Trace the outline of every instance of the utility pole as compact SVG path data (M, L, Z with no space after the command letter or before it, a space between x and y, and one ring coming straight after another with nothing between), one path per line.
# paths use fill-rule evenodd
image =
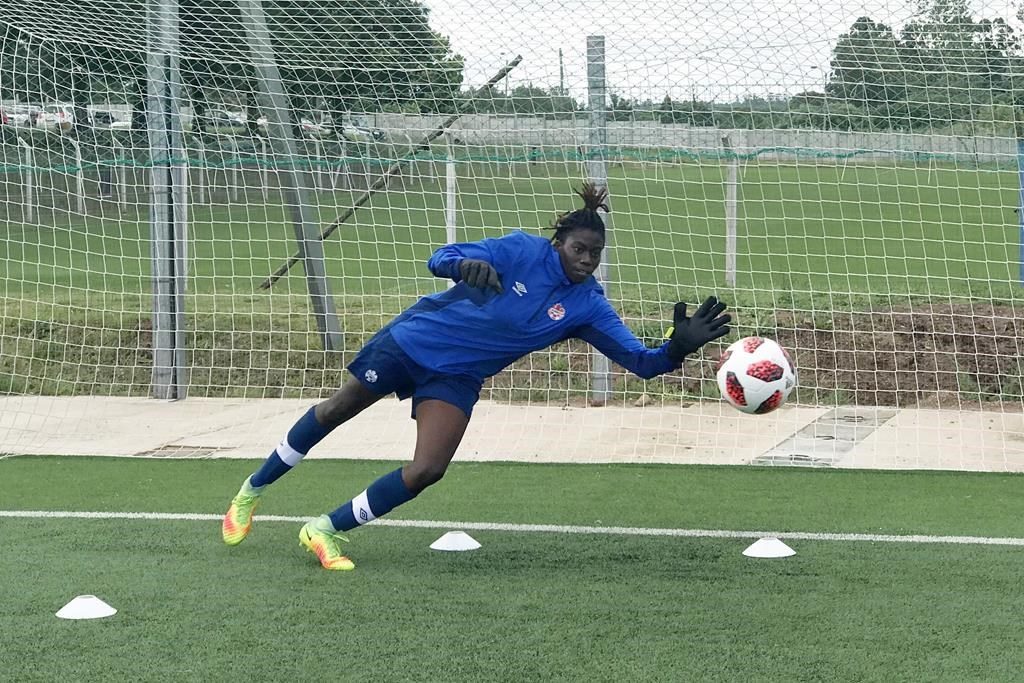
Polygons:
M559 63L559 79L560 77L559 95L564 97L566 93L565 91L564 70L563 51L560 47L558 51Z

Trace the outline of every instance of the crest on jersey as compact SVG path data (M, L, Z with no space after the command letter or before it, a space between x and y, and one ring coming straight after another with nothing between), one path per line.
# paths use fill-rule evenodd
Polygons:
M548 315L552 320L556 321L560 320L565 317L566 311L564 307L563 307L561 303L556 303L551 307L547 311Z

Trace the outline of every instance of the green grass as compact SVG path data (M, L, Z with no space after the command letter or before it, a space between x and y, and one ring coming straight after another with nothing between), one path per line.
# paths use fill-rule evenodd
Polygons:
M1019 585L1020 547L792 540L797 556L783 560L751 560L740 555L750 539L683 538L486 531L472 532L484 547L474 553L444 554L427 549L440 530L374 527L354 531L351 552L359 567L351 574L326 573L296 544L297 524L263 521L237 549L221 545L217 522L0 519L0 601L6 611L3 680L226 680L243 674L249 680L642 680L1016 680L1024 660L1019 624L1024 597ZM589 466L455 463L443 482L395 512L392 518L581 525L1024 537L1019 475L614 465ZM219 513L254 462L25 457L0 461L0 509ZM396 464L380 462L310 461L273 487L260 511L265 514L312 516L334 507ZM113 618L94 622L62 622L52 613L81 592L99 595L121 611Z
M743 167L741 187L738 290L800 296L814 292L839 294L1016 297L1018 237L1016 173L1010 171L916 167L781 165L761 162ZM614 205L613 262L623 283L670 283L672 288L722 287L725 245L723 169L706 162L651 167L629 164L610 168L610 187ZM54 213L43 226L12 223L0 255L6 266L6 297L33 299L43 293L83 294L83 290L148 294L149 228L144 206L138 214L101 217ZM432 249L444 243L443 187L429 179L406 190L379 194L325 244L335 294L356 297L421 291L431 279L424 264ZM295 249L290 217L275 193L267 200L251 190L246 200L234 204L192 206L190 218L191 284L198 310L205 310L204 297L226 293L263 299L288 291L304 292L300 266L270 294L255 287ZM459 239L470 240L516 228L535 231L549 225L555 213L575 204L570 189L578 182L562 164L522 167L513 179L463 175L459 180ZM320 225L328 225L351 200L350 192L321 192L316 213Z

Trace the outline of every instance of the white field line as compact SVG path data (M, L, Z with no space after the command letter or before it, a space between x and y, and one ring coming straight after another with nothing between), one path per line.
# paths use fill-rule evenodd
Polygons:
M726 530L628 527L609 527L446 521L379 519L369 524L377 526L450 530L454 529L484 531L575 534L584 535L609 535L756 539L768 537L791 540L834 541L857 541L898 543L1024 546L1024 538L1004 537L907 535ZM104 519L174 521L221 521L223 514L183 513L114 512L0 510L0 518L67 519ZM274 522L305 523L310 517L268 515L256 515L255 521Z

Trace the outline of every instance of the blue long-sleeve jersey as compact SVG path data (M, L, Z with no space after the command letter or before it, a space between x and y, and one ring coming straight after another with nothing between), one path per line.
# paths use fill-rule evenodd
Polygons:
M646 379L680 367L667 355L667 344L649 350L629 330L607 300L602 289L593 277L574 285L565 274L558 255L548 239L517 231L503 237L443 246L431 256L427 266L435 276L453 279L457 284L446 291L422 298L390 324L391 335L406 354L421 366L443 373L467 375L481 380L494 375L523 356L569 338L583 339L622 367ZM504 292L472 288L460 281L459 264L466 257L490 262L500 276Z

